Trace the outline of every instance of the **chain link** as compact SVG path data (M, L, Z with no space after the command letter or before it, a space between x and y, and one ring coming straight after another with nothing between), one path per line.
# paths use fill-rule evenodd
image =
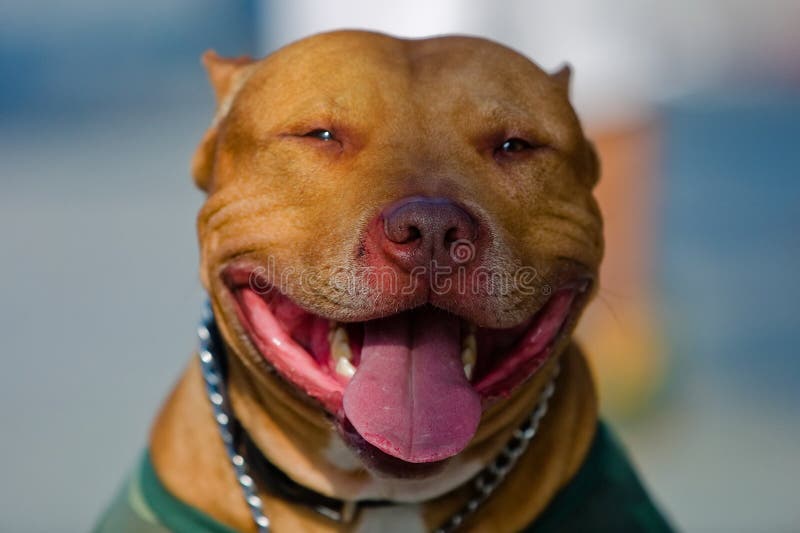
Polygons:
M232 417L225 392L225 384L214 353L217 348L211 330L215 327L213 314L207 304L204 310L202 320L197 330L199 342L199 357L208 398L211 404L220 435L251 515L260 533L270 533L270 521L263 511L262 502L257 492L256 484L248 472L248 467L243 457L235 448L233 436L229 427Z

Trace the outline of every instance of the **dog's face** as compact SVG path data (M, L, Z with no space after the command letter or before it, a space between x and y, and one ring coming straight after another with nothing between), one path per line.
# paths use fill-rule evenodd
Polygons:
M302 40L258 62L205 58L219 101L218 116L194 159L194 175L209 197L198 218L203 278L227 341L255 373L273 369L303 396L324 409L350 445L405 464L439 462L462 451L473 437L486 407L521 387L550 358L562 350L592 287L602 253L601 220L592 192L598 173L596 158L567 99L568 71L551 76L514 51L481 39L450 37L411 41L363 32L337 32Z

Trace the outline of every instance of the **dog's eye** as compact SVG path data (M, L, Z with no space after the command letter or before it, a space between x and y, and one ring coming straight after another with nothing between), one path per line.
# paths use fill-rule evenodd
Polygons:
M330 141L335 140L332 132L328 130L322 129L316 129L304 134L304 137L308 137L316 139L323 141Z
M526 141L522 139L518 138L511 138L506 140L502 143L498 149L499 152L511 154L521 152L533 148L533 145Z

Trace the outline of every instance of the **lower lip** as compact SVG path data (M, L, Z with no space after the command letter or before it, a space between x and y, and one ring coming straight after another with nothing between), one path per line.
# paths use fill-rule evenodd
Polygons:
M563 289L554 294L542 310L541 314L508 354L500 361L498 365L475 385L476 391L485 398L490 398L507 395L518 386L532 376L549 358L557 342L561 339L571 320L579 292L573 289Z
M240 323L260 354L277 370L279 374L317 400L331 413L338 413L341 408L344 387L334 376L322 370L314 358L286 333L269 309L262 297L249 288L241 288L234 291L235 309ZM260 324L261 328L255 328L254 323Z

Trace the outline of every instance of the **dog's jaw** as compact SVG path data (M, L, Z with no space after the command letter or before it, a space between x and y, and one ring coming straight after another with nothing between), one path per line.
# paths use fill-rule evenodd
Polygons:
M343 439L355 449L371 469L398 477L426 477L442 466L436 464L462 451L469 443L479 425L482 410L499 398L508 397L564 346L575 321L586 300L588 280L570 282L555 292L537 312L518 326L501 330L482 328L427 305L384 318L340 324L302 309L274 287L255 289L251 270L236 262L223 272L224 296L233 312L222 314L247 341L247 345L296 388L321 404L336 424ZM443 344L448 337L454 335L452 361L446 359ZM383 332L402 327L402 336L394 340ZM414 337L423 345L417 348L403 344ZM412 397L405 395L419 371ZM425 353L425 343L430 343L436 353ZM451 390L457 397L447 397ZM423 440L414 437L422 432Z
M519 387L507 398L489 405L484 412L481 425L467 448L446 461L430 464L406 464L410 467L422 467L415 475L366 467L364 456L332 427L330 417L314 403L302 401L295 388L276 373L262 373L239 357L234 357L229 385L234 413L269 460L299 483L327 495L346 500L388 500L405 503L419 503L433 500L468 482L507 445L514 432L535 407L542 391L552 377L556 361L562 369L557 388L557 397L570 397L577 392L581 394L592 389L575 391L571 367L585 364L571 343L561 355L546 362L524 387ZM575 406L557 398L551 407L557 417L563 408L571 409ZM575 423L568 418L559 425ZM567 445L558 452L571 449Z

